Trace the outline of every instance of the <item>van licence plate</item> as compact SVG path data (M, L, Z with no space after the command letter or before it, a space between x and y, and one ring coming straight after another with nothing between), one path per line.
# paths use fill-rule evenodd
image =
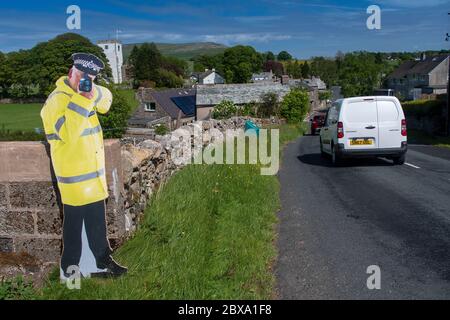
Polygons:
M353 139L351 140L350 141L350 145L371 145L373 144L373 140L371 139Z

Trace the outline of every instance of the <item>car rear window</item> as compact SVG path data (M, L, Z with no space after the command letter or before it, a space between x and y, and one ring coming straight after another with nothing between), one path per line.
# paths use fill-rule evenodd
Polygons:
M363 123L377 122L377 106L375 101L369 101L365 102L351 102L345 106L344 115L345 120L350 123L358 123L365 122Z
M400 117L399 111L397 107L394 102L390 101L378 101L377 104L379 116L379 122L395 121L399 120L399 115Z

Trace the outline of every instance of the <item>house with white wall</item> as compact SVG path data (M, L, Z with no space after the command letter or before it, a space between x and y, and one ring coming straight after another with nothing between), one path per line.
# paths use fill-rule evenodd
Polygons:
M225 79L218 73L217 73L215 69L210 70L206 68L205 72L201 72L193 73L191 76L191 81L198 84L205 85L223 84L225 83Z
M116 40L103 40L105 41L100 41L96 44L101 48L102 48L108 60L109 65L112 71L113 81L115 84L119 84L123 82L123 74L122 76L123 68L123 48L122 43Z

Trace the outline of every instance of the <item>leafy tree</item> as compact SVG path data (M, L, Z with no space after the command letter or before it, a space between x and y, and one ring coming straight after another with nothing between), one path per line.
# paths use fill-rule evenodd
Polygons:
M276 59L276 57L274 53L270 51L268 51L265 55L265 60L268 61L275 61Z
M130 62L132 64L133 78L138 81L143 81L148 80L157 82L159 76L158 71L162 64L162 56L154 43L145 43L137 49L133 49L132 56Z
M194 71L197 72L204 72L206 68L207 69L216 69L219 73L223 73L224 71L222 63L223 61L223 54L219 54L215 55L202 55L198 56L193 59L194 63Z
M291 58L293 58L291 54L290 54L286 51L281 51L278 55L278 57L277 57L279 61L288 61L293 59Z
M309 94L306 90L295 88L290 91L284 98L281 104L280 115L286 119L290 123L297 123L302 122L310 108Z
M268 72L272 71L276 76L281 77L284 73L284 67L282 63L273 60L269 60L265 62L263 66L263 70L264 72Z
M156 80L157 84L158 87L173 88L178 88L182 87L184 83L182 78L178 77L174 72L164 69L160 68L159 70L158 68L158 75Z
M225 100L220 103L214 107L212 115L214 119L218 119L218 120L222 119L226 119L231 117L237 113L237 108L232 101L229 101Z
M302 65L301 68L301 77L306 79L310 77L311 70L310 69L309 63L305 61Z
M50 93L55 87L56 80L61 76L66 75L72 63L71 57L73 53L80 52L84 52L91 53L99 57L105 64L105 69L102 74L107 77L111 76L111 71L101 48L93 44L86 38L80 35L72 33L68 33L57 36L53 39L46 42L40 43L31 49L8 53L7 55L3 55L0 72L0 86L2 89L2 96L8 96L13 98L44 97Z
M131 113L132 107L129 103L125 96L119 91L112 86L107 86L111 92L113 96L113 101L110 109L108 113L104 114L98 114L99 120L103 129L105 138L120 138L126 132L127 122Z
M253 72L260 72L262 69L263 59L262 55L257 52L253 47L249 46L236 46L225 50L223 57L223 66L227 82L236 83L245 83L249 81Z
M298 79L302 77L301 68L299 61L288 61L286 64L286 68L287 74L291 76L296 79Z
M172 72L178 76L183 77L187 76L188 66L187 62L184 60L179 59L175 57L167 56L163 56L162 59L162 68L168 71Z
M258 116L263 117L268 117L276 115L279 113L279 97L277 93L273 92L269 92L264 94L261 96L261 101L260 105L258 109Z

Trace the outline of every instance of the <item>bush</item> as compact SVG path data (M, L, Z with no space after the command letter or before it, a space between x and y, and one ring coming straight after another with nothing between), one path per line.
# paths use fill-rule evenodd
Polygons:
M330 91L321 91L323 92L319 92L319 100L322 101L326 101L331 99L332 97L332 95Z
M180 88L184 85L183 79L178 76L173 72L163 69L158 69L157 81L157 85L158 87L171 88Z
M279 97L277 93L273 92L269 92L262 95L261 98L262 101L258 109L258 116L263 118L265 117L269 118L268 117L276 115L279 113Z
M415 101L411 101L402 103L402 105L405 115L409 117L415 117L420 118L426 116L437 116L442 115L443 111L445 108L445 101L441 100L417 100Z
M157 124L155 130L155 134L163 136L162 135L168 134L169 130L164 124Z
M256 102L249 102L251 103L244 104L242 107L238 108L237 112L239 116L249 116L253 117L256 116L256 111L258 106Z
M125 132L127 127L127 123L131 113L132 107L129 102L129 99L122 93L114 88L110 86L109 89L113 96L113 101L109 112L104 115L98 113L99 120L102 126L103 130L104 138L121 138Z
M309 96L308 92L302 89L296 89L291 90L284 98L281 105L280 111L280 115L286 119L289 123L300 122L304 119L306 115L310 108Z
M213 109L213 114L212 114L214 119L225 119L229 118L233 116L237 113L237 108L234 104L233 102L224 100Z

